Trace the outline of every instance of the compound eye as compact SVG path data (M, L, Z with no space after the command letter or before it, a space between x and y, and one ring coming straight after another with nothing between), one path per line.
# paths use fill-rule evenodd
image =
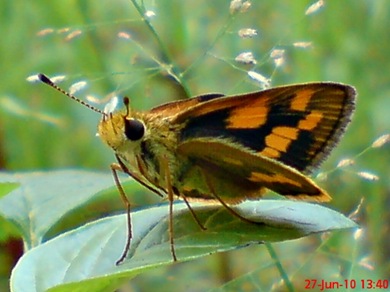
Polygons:
M140 121L135 119L125 119L125 123L124 121L125 127L125 134L128 139L132 141L136 141L141 139L144 136L145 130L144 124Z

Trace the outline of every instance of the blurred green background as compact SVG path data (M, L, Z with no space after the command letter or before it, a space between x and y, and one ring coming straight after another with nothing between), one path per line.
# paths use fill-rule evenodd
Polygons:
M0 56L2 71L0 86L0 167L6 171L13 171L70 168L89 168L109 171L108 165L113 161L113 154L95 136L99 115L69 100L46 86L25 81L28 76L41 72L50 76L65 75L67 79L59 85L67 89L77 81L87 81L87 88L76 94L81 98L92 95L101 99L113 94L130 96L133 108L147 109L168 101L209 92L220 92L228 94L259 90L259 84L248 78L247 71L254 70L271 79L272 86L308 81L335 81L354 85L359 93L356 113L351 125L339 146L321 168L321 172L327 174L326 179L320 182L334 198L330 206L346 214L354 211L363 197L365 199L356 220L364 228L361 236L348 232L328 236L326 248L321 248L322 236L274 245L281 263L285 266L297 287L303 287L306 279L314 278L328 280L336 274L355 279L390 279L389 229L390 215L390 146L370 149L373 141L384 134L390 133L390 57L390 6L386 0L367 1L361 0L328 1L319 12L305 16L305 11L313 1L253 1L249 11L232 16L229 12L229 1L189 1L171 0L142 2L148 10L155 13L148 18L156 31L150 30L131 1L65 1L23 1L17 0L0 2ZM199 291L216 287L230 279L255 271L253 277L263 284L279 283L280 277L270 256L263 246L256 246L144 273L131 282L127 288L131 291L145 291L156 287L176 290ZM7 285L8 274L13 262L13 239L3 238L1 244L2 278L0 290ZM252 51L257 61L257 65L246 65L235 62L234 58L244 51ZM276 69L270 54L273 49L285 49L284 64ZM237 33L241 28L255 28L259 35L248 39L240 38ZM134 199L141 204L159 200L140 187L140 198ZM354 159L354 165L333 171L339 161L346 158ZM378 176L380 180L368 180L359 176L357 172L368 172ZM311 42L308 48L294 47L295 42ZM175 73L180 82L175 81L169 70ZM121 37L126 33L129 38Z

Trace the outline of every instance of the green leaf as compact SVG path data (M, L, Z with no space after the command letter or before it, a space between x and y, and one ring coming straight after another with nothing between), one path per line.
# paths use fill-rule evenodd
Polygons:
M2 182L4 183L0 183L0 199L6 195L7 194L16 189L20 185L19 183L9 182Z
M16 173L12 174L1 173L0 178L0 182L15 182L20 183L20 187L14 190L6 196L0 199L0 215L12 222L18 227L24 239L26 248L28 249L39 244L48 230L66 214L73 209L83 204L95 196L100 191L114 185L111 174L106 174L75 170L65 170L63 171L37 172Z
M132 212L133 236L130 254L121 266L115 266L115 261L121 256L126 238L126 215L111 216L88 224L49 241L27 252L21 259L13 271L11 279L12 291L42 291L50 288L54 291L102 291L113 290L123 281L133 277L145 270L172 263L169 241L167 222L168 206L164 205ZM174 231L175 249L179 261L189 260L213 253L265 242L275 242L294 239L313 233L356 227L354 222L337 212L319 205L285 200L262 200L245 202L234 208L241 215L260 223L248 223L234 216L221 206L192 204L197 217L208 230L201 230L184 203L175 203L174 222Z
M3 218L0 217L0 243L4 243L9 239L12 237L18 237L19 235L17 231L16 230L15 226ZM20 185L19 183L9 182L2 182L4 183L0 183L0 200L9 193L18 188Z

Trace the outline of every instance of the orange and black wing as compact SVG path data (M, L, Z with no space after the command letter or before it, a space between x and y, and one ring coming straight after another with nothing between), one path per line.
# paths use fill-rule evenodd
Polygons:
M240 95L215 98L200 103L185 111L179 112L171 122L184 125L180 132L179 144L198 138L216 138L232 142L252 151L258 155L271 158L307 174L322 162L339 140L349 122L355 107L355 89L351 86L335 83L307 83L274 88L263 91Z
M201 103L207 102L214 99L225 96L222 94L216 93L212 93L210 94L209 94L193 97L192 98L175 101L169 102L156 107L150 110L149 113L153 114L157 114L163 116L172 116L180 113L198 105Z
M230 204L234 204L246 199L255 199L259 198L264 194L265 188L272 190L284 196L294 199L324 202L329 201L331 198L326 192L319 187L309 178L300 172L279 162L264 156L260 156L245 149L241 149L238 145L223 143L218 139L196 138L187 140L179 145L177 151L181 154L189 157L192 164L187 167L185 175L186 179L181 180L181 191L188 197L213 198L213 194L207 195L212 188L216 194L225 202ZM196 168L201 169L203 174L208 176L211 180L212 186L208 186L208 191L198 194L199 190L190 183L196 175ZM201 178L197 178L196 181L201 181Z

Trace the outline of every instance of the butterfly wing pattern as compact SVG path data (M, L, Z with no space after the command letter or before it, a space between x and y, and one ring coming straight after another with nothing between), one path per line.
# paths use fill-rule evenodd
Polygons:
M353 87L335 83L311 83L286 86L232 97L223 97L201 103L177 115L172 122L185 125L180 133L178 151L182 155L192 159L194 167L200 167L211 176L214 183L215 192L228 202L237 203L243 199L260 197L266 188L291 198L321 201L330 201L330 196L306 176L322 162L336 145L349 122L354 109L356 92ZM189 166L187 172L182 175L183 186L182 191L190 197L208 197L198 191L200 178L196 171Z

